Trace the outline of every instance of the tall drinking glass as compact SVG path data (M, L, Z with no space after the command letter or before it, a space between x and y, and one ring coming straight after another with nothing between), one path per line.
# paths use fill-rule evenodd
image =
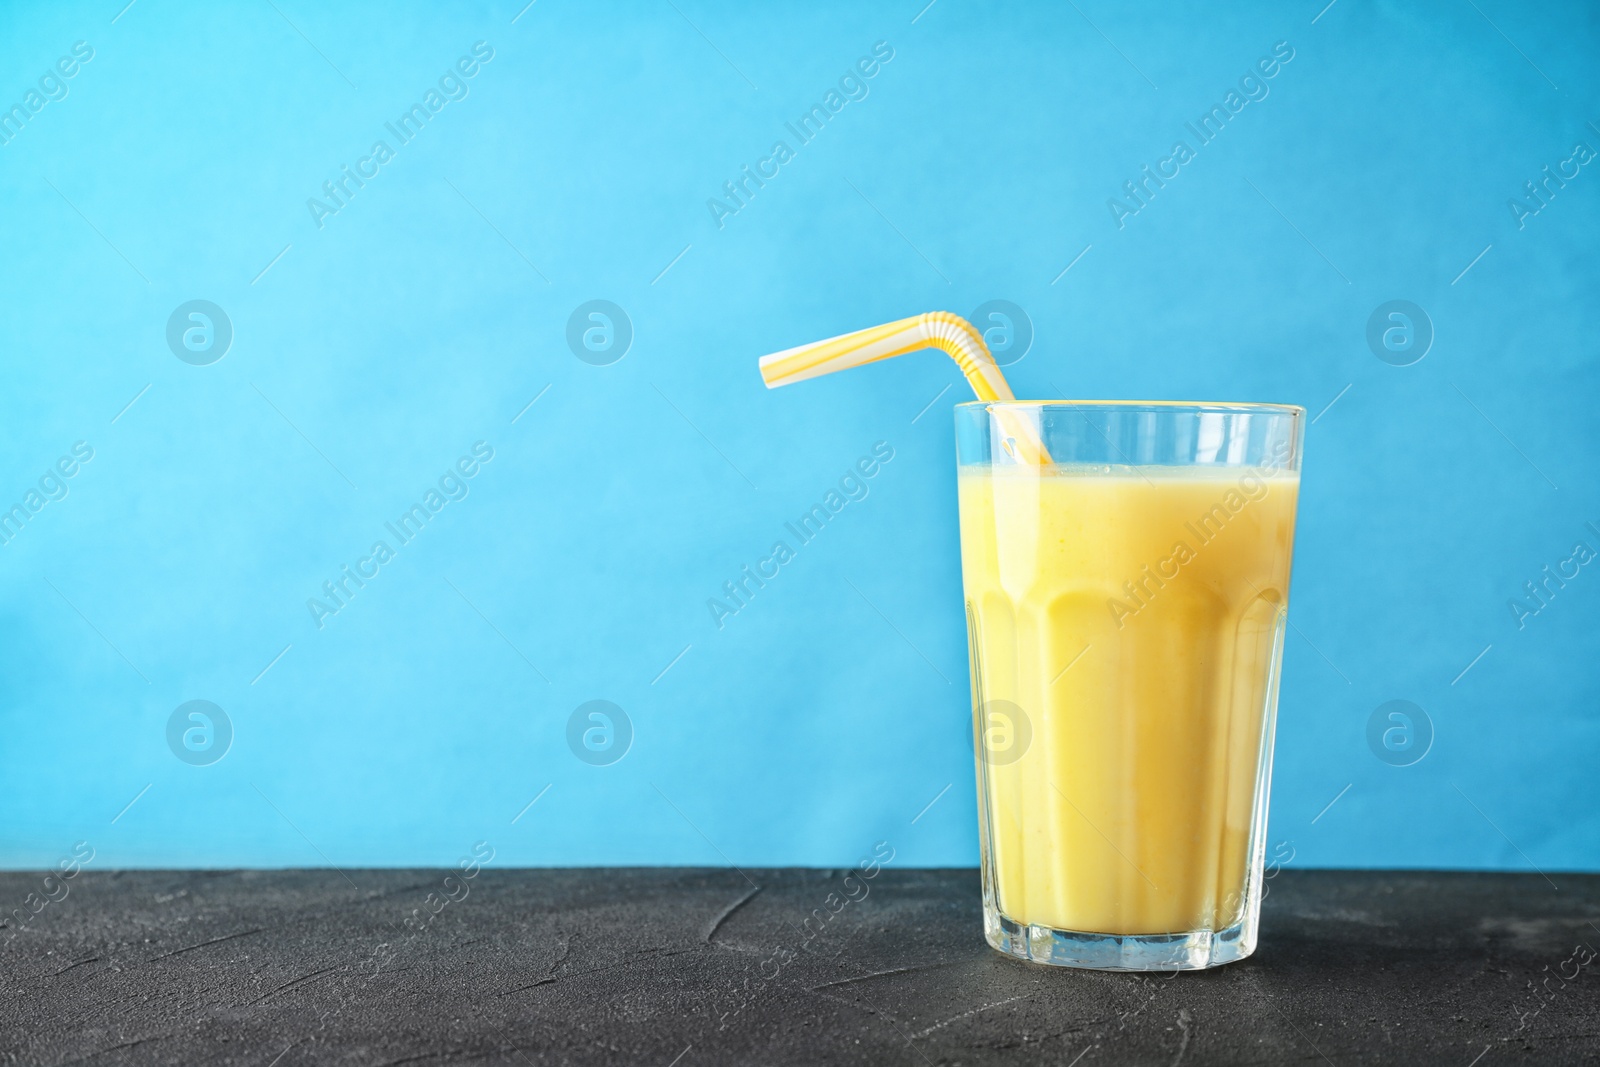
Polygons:
M1119 970L1207 968L1247 957L1256 945L1275 718L1303 440L1304 408L1273 405L1134 402L1015 402L972 402L956 407L961 550L971 662L986 938L1000 951L1040 963ZM1030 428L1050 461L1016 442Z

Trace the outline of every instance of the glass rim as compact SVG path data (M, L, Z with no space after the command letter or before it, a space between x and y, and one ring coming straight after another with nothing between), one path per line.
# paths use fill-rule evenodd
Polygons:
M1176 412L1211 413L1275 414L1298 418L1303 417L1308 410L1300 405L1248 402L1174 401L1166 400L1026 400L1014 399L1007 401L970 400L956 404L955 409L1003 407L1008 408L1040 408L1044 407L1116 409L1130 410L1151 409L1166 409Z

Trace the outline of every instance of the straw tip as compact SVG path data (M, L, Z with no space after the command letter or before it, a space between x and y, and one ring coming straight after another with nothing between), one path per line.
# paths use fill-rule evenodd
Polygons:
M776 372L770 368L774 357L771 355L760 357L758 364L758 371L765 387L770 390L775 388L782 383L776 379Z

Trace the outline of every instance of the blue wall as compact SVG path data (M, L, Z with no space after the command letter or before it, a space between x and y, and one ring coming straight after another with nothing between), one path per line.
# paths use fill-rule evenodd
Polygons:
M312 3L7 5L0 34L0 103L24 105L0 152L0 499L39 507L0 550L0 863L41 866L89 840L99 865L447 864L487 839L501 864L837 864L888 838L904 865L973 864L976 842L949 406L964 394L952 363L929 353L769 394L754 369L763 352L924 310L1012 301L1032 322L1032 347L1007 371L1021 396L1270 399L1312 411L1270 833L1303 865L1598 868L1600 564L1581 565L1536 614L1507 606L1527 582L1600 541L1596 355L1600 165L1573 161L1600 148L1600 25L1583 4L1465 4L1129 5L827 4L785 14L705 0L600 7L550 0L448 13ZM878 441L894 452L856 500L720 629L706 605ZM591 699L621 707L633 734L622 759L599 766L569 748L569 718ZM1421 759L1368 744L1368 720L1391 699L1420 706L1433 737ZM1424 357L1368 344L1368 318L1393 299L1421 307L1434 335ZM591 299L624 308L633 337L601 354L568 345L568 319ZM191 353L168 320L193 299L220 307L233 336ZM874 52L823 131L805 144L787 127ZM377 572L332 614L306 606L347 565ZM408 544L385 527L433 489L440 509ZM407 142L387 128L432 88L439 108ZM707 203L761 160L771 176L746 202ZM1123 194L1145 164L1173 175L1147 200ZM1207 144L1186 127L1217 104L1231 117ZM1540 203L1523 191L1546 165L1570 175ZM370 176L336 201L322 192L346 165ZM212 745L180 704L214 703Z

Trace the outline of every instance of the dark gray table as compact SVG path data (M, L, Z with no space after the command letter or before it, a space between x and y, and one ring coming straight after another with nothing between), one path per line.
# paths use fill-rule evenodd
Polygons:
M88 872L46 887L37 874L0 874L0 899L12 909L0 934L0 1063L257 1064L644 1064L1083 1064L1470 1064L1600 1062L1600 965L1577 946L1600 947L1600 875L1520 875L1285 871L1271 882L1256 957L1215 971L1169 978L1042 968L1001 957L981 937L976 872L882 870L861 899L845 904L841 871L688 869L515 871L484 869L468 880L426 870L183 872Z

